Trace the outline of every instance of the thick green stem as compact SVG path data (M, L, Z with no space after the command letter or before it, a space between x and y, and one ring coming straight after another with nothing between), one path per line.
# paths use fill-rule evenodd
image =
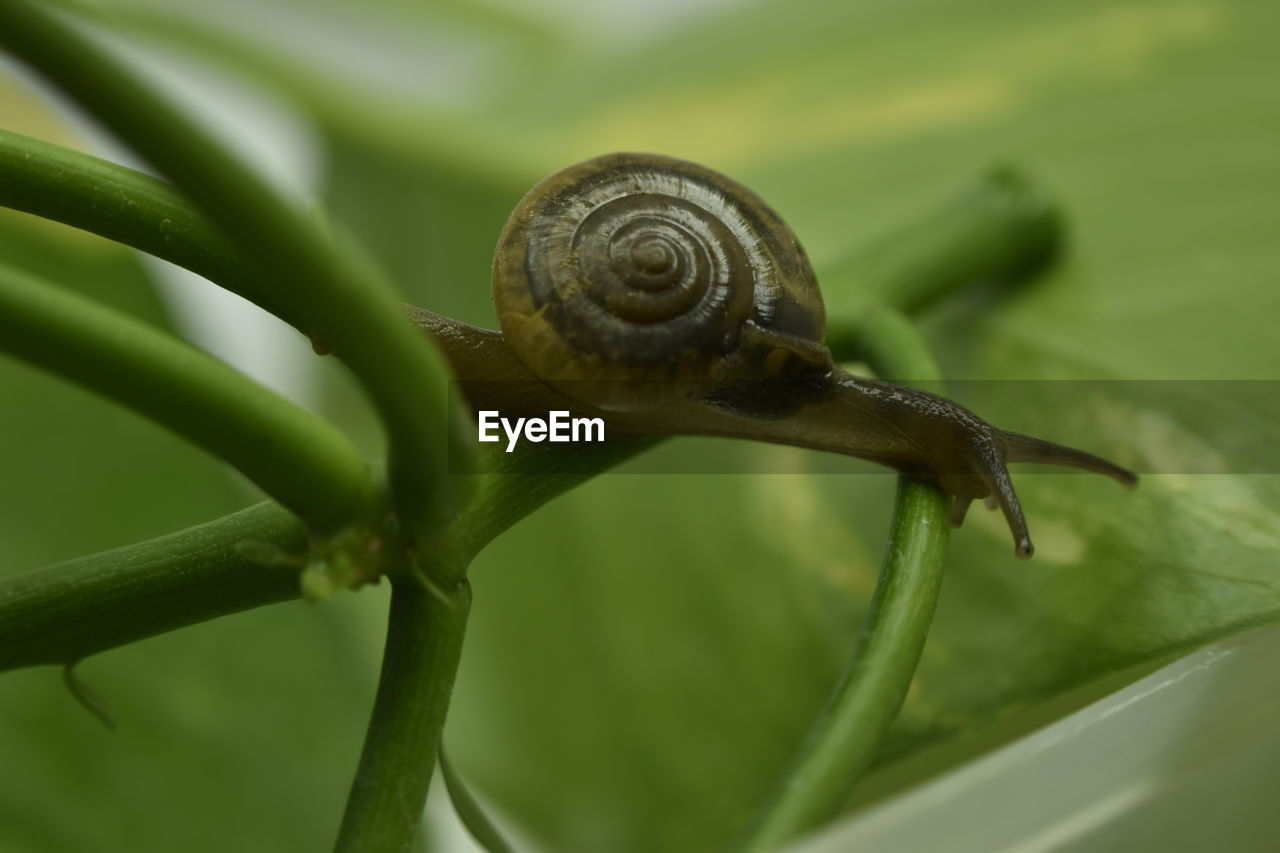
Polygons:
M478 478L475 498L462 517L462 523L449 526L435 541L434 547L454 560L469 562L490 542L513 525L543 505L588 480L658 445L664 437L650 437L624 441L575 445L571 455L556 445L524 443L511 454L487 448L481 452L488 454L486 473ZM520 473L521 467L534 469L539 473Z
M782 781L741 844L743 851L770 851L836 815L874 759L880 741L900 709L922 653L940 589L949 534L947 519L949 500L936 488L900 477L889 544L864 627L842 679ZM887 308L874 314L862 336L865 357L880 375L910 376L923 380L936 380L940 374L922 341L902 314Z
M461 423L452 423L447 400L447 373L440 356L400 313L390 287L361 255L323 236L310 220L164 97L147 81L58 14L30 0L7 0L0 4L0 45L50 80L172 180L251 261L274 296L353 369L378 410L389 437L389 478L396 503L411 530L427 530L462 503L461 478L446 477L447 436L452 428L465 435ZM471 446L460 438L458 448Z
M859 249L845 260L823 267L821 278L828 292L852 292L870 306L885 305L913 315L949 294L981 284L1021 282L1052 261L1064 242L1060 210L1041 187L1010 167L991 170L973 186L914 223L898 229L883 240ZM827 325L827 343L838 361L850 360L850 352L858 350L857 336L861 309L848 310Z
M144 415L230 463L270 495L319 530L332 531L345 524L368 518L375 509L375 488L364 459L338 429L204 353L137 320L64 289L0 265L0 350L97 392Z
M876 376L884 380L906 385L936 386L941 382L940 372L926 343L909 317L900 311L885 305L869 305L857 317L849 318L840 325L849 332L839 360L858 360L866 364Z
M72 663L99 652L219 616L299 597L298 566L256 561L260 553L273 551L302 557L307 551L307 533L296 517L278 505L266 501L221 519L141 543L0 580L0 671L34 665Z
M442 597L439 591L429 591L406 575L400 575L394 583L382 674L357 774L351 790L335 850L339 853L398 853L409 850L419 825L435 761L460 655L470 603L470 586L462 579ZM461 577L466 567L442 574Z
M71 149L0 129L0 205L95 233L185 268L245 298L307 334L306 321L289 299L261 280L235 246L169 184L144 173Z
M270 562L270 548L253 563L259 542L302 557L307 549L302 526L285 510L268 502L242 512L147 542L0 579L0 670L81 659L140 639L223 615L301 597L298 566ZM657 441L637 441L634 447L619 447L600 457L598 469L533 475L507 474L485 475L475 500L453 526L428 545L429 554L465 563L509 526L590 477L652 446ZM281 520L280 539L272 532L271 519Z

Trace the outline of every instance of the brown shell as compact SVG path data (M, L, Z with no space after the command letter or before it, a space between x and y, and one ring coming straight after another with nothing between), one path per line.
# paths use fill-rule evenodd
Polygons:
M506 223L494 255L493 294L504 338L532 373L575 399L612 409L644 409L704 392L709 383L781 372L794 358L809 364L830 362L823 343L824 311L816 280L802 248L788 227L757 195L722 174L693 163L659 155L616 153L587 160L544 179L525 196Z

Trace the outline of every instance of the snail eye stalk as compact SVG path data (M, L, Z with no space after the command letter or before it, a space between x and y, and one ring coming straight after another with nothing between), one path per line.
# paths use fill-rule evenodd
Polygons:
M1070 467L1101 474L1115 480L1128 489L1135 489L1140 478L1137 474L1102 458L1086 452L1030 436L1012 432L1000 431L1006 448L1008 462L1028 462Z

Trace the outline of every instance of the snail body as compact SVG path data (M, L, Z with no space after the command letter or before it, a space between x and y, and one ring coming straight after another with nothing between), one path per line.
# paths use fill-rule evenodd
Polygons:
M1015 540L1015 554L1028 558L1034 549L1005 462L1032 461L1083 468L1109 476L1132 488L1136 475L1092 454L995 428L955 402L931 393L848 374L836 366L824 342L825 313L817 281L801 246L786 224L750 190L711 169L672 158L643 154L609 154L569 167L536 185L515 208L496 245L492 291L502 331L482 330L414 308L415 319L438 341L476 408L571 409L580 414L605 413L611 429L632 435L716 435L748 438L836 452L875 461L936 486L954 498L951 522L958 526L973 499L990 499L1002 509Z

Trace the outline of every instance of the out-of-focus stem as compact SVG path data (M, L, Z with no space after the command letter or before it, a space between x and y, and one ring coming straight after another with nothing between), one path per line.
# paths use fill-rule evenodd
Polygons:
M272 497L294 511L317 530L331 532L352 521L367 521L377 511L375 486L363 456L337 428L195 348L129 316L24 273L0 265L0 351L76 383L140 413L233 465Z
M913 315L947 295L981 284L1014 282L1027 279L1054 259L1064 243L1064 227L1059 208L1045 190L1013 167L992 169L970 188L926 216L820 270L825 289L853 292L871 308L882 305ZM866 328L857 309L828 320L827 342L838 362L861 357L860 332Z

